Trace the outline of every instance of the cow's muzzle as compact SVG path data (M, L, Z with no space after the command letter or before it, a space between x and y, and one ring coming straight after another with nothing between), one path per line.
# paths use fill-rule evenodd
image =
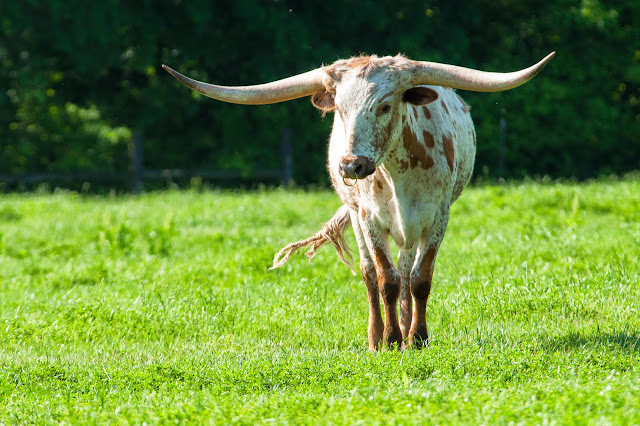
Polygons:
M366 157L362 156L346 156L341 158L340 163L340 172L343 178L356 179L362 179L372 174L375 170L375 163Z

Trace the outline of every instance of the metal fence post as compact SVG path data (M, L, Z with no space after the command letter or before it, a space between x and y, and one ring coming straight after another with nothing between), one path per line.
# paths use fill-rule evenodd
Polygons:
M506 173L506 147L507 127L506 110L502 109L501 113L500 124L499 154L498 174L500 178L504 178Z
M282 131L282 154L283 158L282 171L282 182L284 186L288 188L293 185L293 158L292 135L292 129L286 126Z
M132 143L131 156L133 176L133 189L137 195L143 192L144 187L143 152L143 141L142 132L137 131L133 134Z

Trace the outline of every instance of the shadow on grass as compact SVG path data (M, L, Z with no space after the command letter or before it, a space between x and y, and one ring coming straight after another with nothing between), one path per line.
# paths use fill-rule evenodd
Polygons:
M542 338L543 344L548 350L555 351L565 351L594 348L605 348L617 350L629 353L640 353L640 332L632 331L620 331L622 332L602 333L583 335L575 332L562 336L547 336Z

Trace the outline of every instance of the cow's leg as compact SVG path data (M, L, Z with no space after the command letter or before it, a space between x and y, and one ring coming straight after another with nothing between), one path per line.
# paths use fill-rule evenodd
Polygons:
M375 265L378 287L381 296L383 300L385 315L383 338L383 344L390 346L396 344L400 349L402 341L402 335L399 325L397 311L397 307L400 290L400 276L394 264L389 245L389 236L388 231L379 229L374 222L369 222L365 214L361 214L361 227L365 242L368 248Z
M381 315L379 299L378 284L375 266L368 248L365 242L364 236L356 213L352 213L350 218L360 253L360 270L367 289L369 308L368 333L368 338L369 350L377 350L383 335L383 323Z
M415 261L417 246L410 250L400 250L398 258L398 269L401 279L400 302L400 327L402 334L403 340L408 338L412 319L412 297L410 287L410 273Z
M385 315L385 319L383 337L383 343L390 347L395 344L399 350L402 343L402 334L399 326L397 310L400 286L400 277L398 272L394 265L388 244L388 240L384 240L382 247L375 245L373 250L377 276L378 280L378 287L383 300Z
M436 256L444 235L448 221L449 213L449 206L443 206L437 214L432 227L424 233L418 246L415 263L410 274L410 286L414 304L414 308L411 326L409 333L408 345L415 345L418 349L428 344L428 331L426 323L426 307L431 288L433 274Z

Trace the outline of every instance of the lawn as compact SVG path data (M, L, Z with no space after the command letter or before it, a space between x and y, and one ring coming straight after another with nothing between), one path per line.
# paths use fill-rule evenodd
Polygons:
M371 353L367 349L367 298L363 282L339 262L332 248L324 247L311 264L298 254L279 270L267 271L275 252L288 243L314 234L339 205L338 197L327 191L167 191L134 196L85 196L72 193L0 195L0 423L146 423L447 424L569 423L584 424L640 424L640 177L582 183L526 182L468 188L453 208L449 228L438 257L427 315L431 340L428 349ZM352 231L348 231L350 246L355 247Z

